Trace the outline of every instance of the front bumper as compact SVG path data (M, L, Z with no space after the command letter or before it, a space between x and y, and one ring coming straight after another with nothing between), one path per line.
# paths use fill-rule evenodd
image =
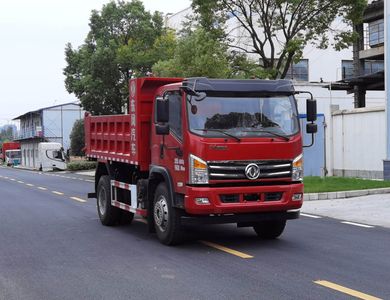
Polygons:
M220 215L192 216L188 215L182 216L180 221L182 225L199 225L216 224L237 223L239 227L243 227L252 226L259 222L268 221L298 219L300 214L299 210L292 210L294 211L280 212L270 212L256 213L236 214Z
M218 214L262 213L267 212L285 212L289 210L299 209L302 205L303 193L303 183L266 186L251 186L229 187L201 187L187 186L187 189L184 201L185 210L189 214L199 215ZM265 195L267 193L282 193L279 200L265 201L261 195ZM235 195L239 198L239 202L235 203L223 203L222 198L227 195ZM255 194L260 195L259 200L253 201L245 201L245 195L252 195ZM196 198L207 198L210 204L197 204ZM293 194L302 194L301 200L293 200Z

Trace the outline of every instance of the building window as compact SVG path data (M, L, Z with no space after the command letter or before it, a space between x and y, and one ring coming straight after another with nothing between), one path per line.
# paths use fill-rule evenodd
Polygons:
M384 19L380 19L369 23L368 29L369 31L369 43L370 47L374 47L379 46L379 45L384 43Z
M351 60L342 60L342 79L346 79L354 77L353 76L353 61Z
M365 60L364 65L364 74L369 74L376 73L376 72L384 70L384 61L382 60Z
M298 81L309 81L308 66L308 59L302 59L297 63L292 63L286 74L285 78L288 79L292 79Z

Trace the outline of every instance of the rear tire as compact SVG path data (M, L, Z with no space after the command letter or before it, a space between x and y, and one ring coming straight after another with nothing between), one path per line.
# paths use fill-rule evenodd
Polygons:
M111 205L111 192L110 179L108 175L104 175L100 177L97 188L97 209L100 220L103 225L110 226L117 224L120 218L121 210Z
M162 244L169 245L174 245L180 243L182 238L182 231L181 227L180 222L181 211L179 209L172 207L172 199L170 199L167 187L164 183L160 183L156 188L153 206L153 219L156 231L158 238Z
M254 226L253 227L254 230L257 234L259 238L266 239L275 239L279 237L283 232L285 228L286 222L286 220L277 220L275 221L268 221L260 222Z

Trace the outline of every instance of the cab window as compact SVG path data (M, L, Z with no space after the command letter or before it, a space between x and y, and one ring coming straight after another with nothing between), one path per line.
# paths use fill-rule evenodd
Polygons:
M169 103L169 122L170 128L174 135L178 137L180 139L182 139L182 124L181 120L182 108L182 97L179 91L174 91L176 92L169 92L167 95Z

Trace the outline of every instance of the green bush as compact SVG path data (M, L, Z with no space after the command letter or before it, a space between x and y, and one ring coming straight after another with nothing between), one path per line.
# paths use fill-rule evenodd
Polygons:
M88 170L95 169L97 164L95 161L75 161L77 162L72 162L67 165L68 170L74 171L81 170Z

